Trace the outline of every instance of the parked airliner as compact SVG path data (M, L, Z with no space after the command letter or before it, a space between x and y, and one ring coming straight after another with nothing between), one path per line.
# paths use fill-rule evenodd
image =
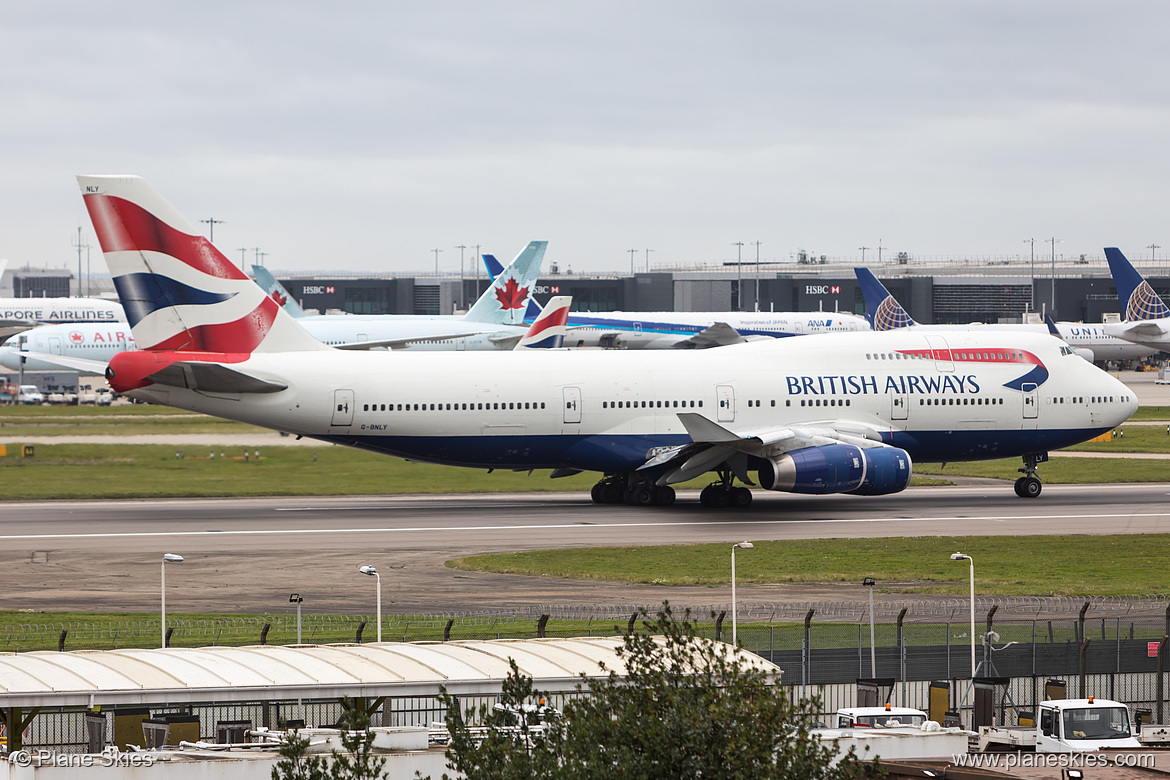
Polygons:
M986 323L922 325L916 322L868 269L859 266L855 272L863 293L867 311L875 330L882 331L906 327L952 333L956 331L974 329L998 331L1028 331L1038 333L1051 332L1076 350L1088 361L1130 360L1146 357L1156 351L1110 335L1105 330L1105 324L1090 324L1066 321L1042 323Z
M126 318L120 304L114 301L95 298L0 298L0 339L37 325L51 323L72 323L87 322L112 323L125 322Z
M765 338L779 338L807 334L862 331L871 329L865 318L850 314L814 312L635 312L570 312L565 346L629 349L688 349L717 347ZM494 279L503 268L492 254L483 254L482 258L489 275ZM526 319L532 320L540 313L540 305L533 299L529 300Z
M1105 328L1110 335L1141 345L1153 351L1170 351L1170 309L1117 247L1107 247L1105 252L1123 310L1123 322L1106 323Z
M522 316L539 273L547 242L533 241L499 274L465 316L387 315L306 315L265 268L254 266L257 281L274 300L293 315L308 332L323 343L343 349L449 350L509 350L515 348L528 331ZM128 324L80 323L67 325L45 325L16 334L0 347L0 366L18 371L23 360L25 371L77 370L84 373L103 374L110 357L118 352L137 348Z
M1090 439L1122 423L1137 407L1130 390L1049 335L1005 331L846 333L761 341L710 350L646 352L549 350L462 354L343 351L323 346L200 235L195 227L138 176L80 176L81 191L113 278L143 283L118 285L140 350L113 356L107 374L112 388L128 396L404 458L476 468L551 469L554 477L585 471L603 472L591 495L597 503L668 504L675 500L672 485L713 471L718 478L701 493L707 506L748 506L753 494L733 481L784 492L878 496L903 490L910 479L913 461L955 461L1020 456L1025 464L1015 492L1032 498L1042 491L1035 469L1049 451Z

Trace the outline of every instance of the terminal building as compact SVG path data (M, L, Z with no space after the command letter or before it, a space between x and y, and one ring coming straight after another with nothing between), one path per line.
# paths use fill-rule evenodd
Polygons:
M1028 256L926 259L900 253L880 259L811 257L801 252L790 262L735 262L684 267L657 266L628 272L566 273L550 260L535 293L541 304L554 295L572 295L574 311L836 311L863 315L865 306L853 269L860 264L870 269L918 322L932 324L1021 322L1027 312L1050 313L1057 320L1098 323L1119 311L1118 295L1103 254L1031 261ZM323 313L439 315L466 310L489 284L483 271L462 274L289 273L274 269L274 274L304 309ZM8 269L0 279L0 295L39 296L64 294L114 296L109 276L77 276L67 270ZM1170 299L1170 260L1145 260L1131 255L1130 259L1163 299Z

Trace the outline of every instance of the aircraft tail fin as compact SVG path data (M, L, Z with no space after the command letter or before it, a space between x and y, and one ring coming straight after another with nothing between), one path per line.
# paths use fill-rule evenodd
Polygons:
M856 267L855 273L862 290L868 317L875 331L883 331L918 325L893 297L872 272L863 267Z
M255 281L281 308L294 318L299 319L307 316L305 312L285 289L264 266L253 265L252 270Z
M567 331L567 322L572 300L572 296L556 296L548 302L541 313L514 349L538 349L561 348Z
M469 310L463 319L468 321L512 325L523 325L527 304L539 275L548 241L531 241L512 262L497 274L492 284Z
M1105 252L1124 313L1123 319L1127 321L1137 321L1170 318L1170 310L1149 284L1133 266L1117 247L1106 247Z
M503 266L496 258L493 254L483 254L482 259L490 279L494 281L497 276L503 271Z
M78 176L78 183L139 350L243 354L328 349L304 330L221 252L140 176Z

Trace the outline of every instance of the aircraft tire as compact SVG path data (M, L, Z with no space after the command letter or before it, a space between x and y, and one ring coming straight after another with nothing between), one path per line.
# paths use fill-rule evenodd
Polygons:
M599 482L594 485L591 490L591 498L594 504L604 504L604 483Z
M661 506L670 506L674 504L676 499L676 493L674 489L667 484L662 486L656 486L654 490L654 504Z
M654 502L654 492L650 486L643 484L637 484L630 488L626 495L627 503L634 506L651 506Z
M621 503L623 499L623 492L621 486L613 482L602 483L601 497L602 495L602 503L611 504Z
M1021 497L1028 498L1036 498L1042 493L1042 484L1040 480L1034 477L1025 477L1021 484L1020 493Z
M734 487L729 490L729 497L731 506L738 508L746 508L751 505L753 498L752 492L747 487Z
M730 502L728 491L722 486L715 483L704 488L700 495L700 501L703 506L711 508L724 508L728 506Z
M1014 490L1017 496L1022 498L1024 495L1022 485L1026 477L1020 477L1015 481L1014 486Z

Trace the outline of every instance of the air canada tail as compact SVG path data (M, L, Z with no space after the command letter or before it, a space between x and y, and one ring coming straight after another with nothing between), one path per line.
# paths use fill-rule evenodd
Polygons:
M255 353L328 349L304 331L281 307L209 242L195 227L139 176L78 176L78 181L97 236L139 349L146 351L245 355Z
M1129 321L1152 320L1170 318L1170 310L1149 284L1133 266L1117 247L1106 247L1105 252L1124 313L1124 320Z
M551 299L518 343L515 349L553 349L562 347L567 329L567 321L572 300L572 296L558 296Z
M866 315L875 331L892 330L917 325L913 319L902 307L875 276L867 268L857 267L855 273L861 287L866 307Z
M528 303L539 276L548 241L531 241L512 262L495 275L492 284L469 310L463 319L473 322L513 325L524 325Z
M286 290L264 266L252 265L253 277L258 285L285 311L296 320L307 316L305 312Z

